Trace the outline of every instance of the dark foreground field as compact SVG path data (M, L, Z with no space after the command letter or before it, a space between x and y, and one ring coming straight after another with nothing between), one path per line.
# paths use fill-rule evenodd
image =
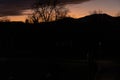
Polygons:
M1 80L69 80L89 80L93 79L98 80L119 80L120 78L120 64L109 60L108 61L102 60L97 61L97 71L95 65L93 70L92 71L94 72L89 72L90 70L91 65L89 65L88 61L84 60L65 59L57 59L39 58L30 58L24 57L26 58L14 58L10 59L6 58L2 58L3 61L1 61ZM95 75L90 75L93 74Z
M0 71L1 75L0 76L0 80L119 80L120 72L120 57L119 59L120 53L120 46L119 48L120 42L120 38L119 40L120 32L120 18L118 17L112 17L108 15L104 14L100 14L102 15L93 15L85 17L80 19L76 19L68 18L54 22L44 23L39 24L17 23L12 22L8 23L0 23L0 67L1 65Z
M85 63L79 64L81 63L71 62L73 63L69 62L55 61L51 61L48 59L40 59L36 61L35 60L31 58L29 62L28 59L27 61L23 59L23 60L21 59L20 61L12 60L14 61L9 61L5 63L2 63L1 68L4 68L1 70L2 74L2 80L61 80L68 79L72 80L74 79L78 80L80 79L87 80L88 78L88 65ZM26 59L28 58L24 58Z
M119 62L119 49L120 48L115 45L119 45L119 39L115 36L118 36L115 32L113 36L115 40L109 40L111 39L111 35L105 34L104 35L99 33L87 33L71 34L66 34L62 35L58 34L56 34L61 36L57 37L54 37L55 35L50 36L50 34L46 35L44 32L45 38L43 35L39 35L43 38L38 39L40 38L35 37L35 35L31 37L29 34L25 34L21 36L11 37L7 37L1 38L2 42L0 43L4 44L1 48L1 56L0 60L1 70L1 80L24 80L28 79L33 80L69 80L67 79L74 80L94 80L92 79L101 80L119 80L119 74L120 76L119 69ZM94 61L98 61L96 63L92 62ZM81 38L78 38L79 35ZM94 35L97 34L98 36ZM6 34L9 35L11 34Z

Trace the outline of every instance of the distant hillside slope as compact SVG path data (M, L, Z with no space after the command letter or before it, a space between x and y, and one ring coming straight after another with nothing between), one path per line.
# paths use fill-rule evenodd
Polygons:
M106 14L94 14L92 15L86 16L82 18L76 19L68 17L68 18L61 19L57 21L45 23L35 24L25 24L21 22L12 22L4 23L0 23L0 28L8 31L11 31L11 29L21 30L22 28L23 32L25 30L32 30L32 31L36 30L40 31L39 30L43 32L45 31L49 32L47 31L58 32L101 32L116 31L120 31L120 17L113 17ZM8 28L10 29L7 29Z

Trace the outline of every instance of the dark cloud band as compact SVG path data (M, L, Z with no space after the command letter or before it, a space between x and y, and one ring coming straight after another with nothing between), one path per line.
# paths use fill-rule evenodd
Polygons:
M21 12L24 10L30 9L32 4L36 1L34 0L0 0L0 16L6 16L17 15L21 15ZM88 0L60 0L61 3L66 4L72 4L81 3L86 1L90 1ZM39 0L42 1L44 0Z

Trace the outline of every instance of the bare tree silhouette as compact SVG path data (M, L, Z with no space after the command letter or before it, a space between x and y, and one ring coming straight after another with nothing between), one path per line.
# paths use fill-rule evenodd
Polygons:
M48 22L60 19L66 17L67 17L67 13L70 11L66 8L65 9L65 5L60 4L57 0L45 0L41 1L39 0L35 2L32 7L33 12L32 15L28 16L28 19L26 20L30 20L28 22L32 23L47 22Z
M103 14L103 11L101 10L96 10L88 12L91 14L89 15L94 14Z

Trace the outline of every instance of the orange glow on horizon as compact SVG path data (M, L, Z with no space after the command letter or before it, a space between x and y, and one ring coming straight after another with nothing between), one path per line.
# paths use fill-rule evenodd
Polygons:
M89 12L93 12L94 11L90 11L88 10L83 8L79 9L79 10L73 7L75 9L71 9L71 10L68 14L68 16L75 18L79 18L92 14ZM25 21L28 16L29 15L17 15L19 16L15 15L17 16L7 16L10 20L11 21L20 21L25 22ZM110 11L105 11L105 10L101 12L106 13L112 16L116 16L117 12L116 15L114 12ZM98 10L97 9L97 11L98 11Z
M99 11L99 10L103 12L101 13L105 13L108 14L112 16L117 16L117 13L120 12L120 7L119 9L120 5L120 3L119 5L120 1L118 0L90 0L85 2L78 4L80 3L76 4L69 4L65 5L66 9L67 7L70 12L69 11L68 16L75 18L79 18L89 15L94 11L97 10L95 11ZM22 15L17 15L17 14L13 16L6 16L12 21L21 21L25 22L25 19L28 17L26 16L32 13L32 10L30 9L26 9L24 10L23 10L19 13Z
M9 16L7 17L11 20L9 21L20 21L25 22L25 20L27 17L27 15L20 15L16 16Z
M90 11L89 12L84 11L84 12L79 11L77 12L77 10L73 12L70 12L68 15L71 17L73 17L73 18L80 18L85 16L90 15ZM19 15L19 16L8 16L9 19L10 19L10 21L22 21L22 22L25 22L25 20L27 18L27 15ZM114 14L113 12L110 12L110 11L109 12L105 12L103 11L103 13L106 13L112 16L116 16L116 14ZM80 12L81 12L81 13ZM77 14L76 14L77 13Z
M11 20L9 21L20 21L25 22L25 20L27 17L27 15L22 15L24 16L20 15L22 16L9 16L7 17ZM79 14L74 14L74 12L67 14L71 17L75 18L79 18L89 15L91 13L82 14L82 12L79 16ZM108 15L115 16L115 15L111 13L107 13L110 14Z

